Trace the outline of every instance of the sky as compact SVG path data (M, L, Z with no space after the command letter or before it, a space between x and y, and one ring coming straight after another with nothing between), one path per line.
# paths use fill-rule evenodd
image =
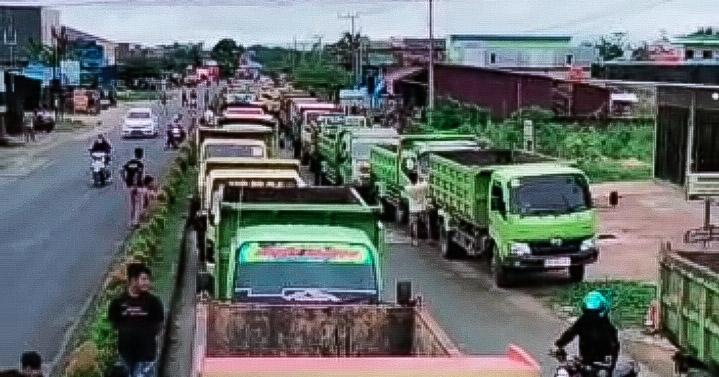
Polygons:
M350 20L338 18L340 14L357 13L356 27L363 33L378 39L393 36L425 36L428 32L427 0L149 0L38 0L12 1L0 0L4 4L48 5L60 10L62 23L114 41L153 44L189 41L204 42L209 46L227 36L244 45L257 44L288 45L295 38L308 43L322 37L324 42L333 42L350 27ZM631 41L654 40L662 29L672 36L695 30L699 26L716 26L719 0L439 0L435 0L435 35L485 33L519 33L571 35L576 43L613 32L626 32Z

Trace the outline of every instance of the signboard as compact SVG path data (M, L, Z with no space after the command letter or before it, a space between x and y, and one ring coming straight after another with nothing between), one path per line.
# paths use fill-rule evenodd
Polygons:
M310 262L333 263L367 264L371 264L371 258L369 253L365 246L345 243L302 243L280 242L251 242L243 245L240 254L241 263L276 262Z
M80 65L79 61L61 61L60 69L55 72L62 81L62 85L67 85L76 86L80 85ZM32 64L22 70L22 75L32 79L39 80L41 81L43 87L49 87L53 76L53 68L37 64Z
M63 85L78 86L80 85L80 73L81 69L79 61L67 60L61 62L62 81Z

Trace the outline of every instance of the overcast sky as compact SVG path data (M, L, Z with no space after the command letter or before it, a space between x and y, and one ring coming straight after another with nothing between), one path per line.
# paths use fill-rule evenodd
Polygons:
M210 45L224 37L230 37L245 45L257 43L287 45L294 38L309 41L320 35L327 41L335 41L343 31L349 29L349 20L338 19L338 13L358 12L357 28L374 39L392 36L421 36L427 33L427 0L173 0L25 0L11 3L50 5L60 10L62 23L118 42L135 42L147 44L167 43L175 41L203 41ZM575 43L614 31L626 31L632 40L637 41L655 38L663 28L671 35L693 31L697 26L718 24L719 0L445 0L435 0L435 35L442 36L449 33L533 33L566 34L575 36Z

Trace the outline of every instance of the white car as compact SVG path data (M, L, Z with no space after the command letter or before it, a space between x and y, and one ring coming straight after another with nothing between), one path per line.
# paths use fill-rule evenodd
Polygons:
M157 115L154 114L151 108L131 108L128 112L123 121L122 128L122 138L139 137L157 137L159 134L158 120Z

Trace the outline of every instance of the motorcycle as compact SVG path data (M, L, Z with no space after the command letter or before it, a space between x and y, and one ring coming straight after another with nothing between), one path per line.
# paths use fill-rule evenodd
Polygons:
M91 171L92 175L93 183L95 187L100 187L105 185L109 181L110 177L110 169L108 165L108 157L107 153L103 152L95 151L96 152L90 151L91 160Z
M178 126L171 126L167 132L167 138L166 149L168 147L176 150L183 141L184 143L185 135L184 130Z
M555 370L554 377L637 377L639 374L639 368L634 361L621 362L617 364L612 373L612 364L610 358L604 362L599 362L587 363L576 356L568 357L565 351L561 349L554 351L550 351L550 356L554 357L560 364Z

